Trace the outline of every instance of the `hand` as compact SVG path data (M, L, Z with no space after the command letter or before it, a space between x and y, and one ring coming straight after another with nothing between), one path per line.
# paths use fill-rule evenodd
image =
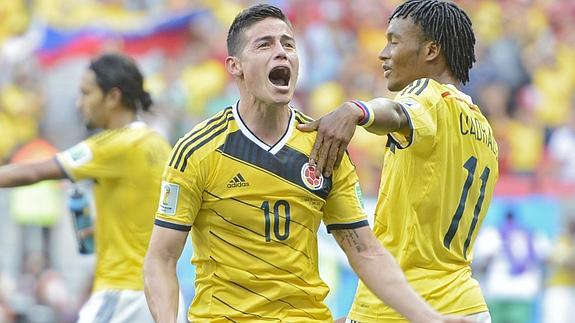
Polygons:
M335 110L315 121L305 124L298 125L298 129L305 132L318 131L315 143L310 155L310 164L316 166L316 178L322 174L326 177L331 176L333 169L339 165L350 141L353 136L358 120L363 117L363 112L352 103L346 102Z

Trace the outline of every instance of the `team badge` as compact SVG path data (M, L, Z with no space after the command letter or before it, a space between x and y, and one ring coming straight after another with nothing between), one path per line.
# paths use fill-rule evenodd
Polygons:
M167 215L175 215L177 209L177 205L179 192L179 185L170 182L162 181L161 194L159 203L158 212Z
M92 152L89 146L86 143L82 142L64 152L65 157L71 166L76 167L82 166L92 160L93 156Z
M309 163L305 163L302 167L301 172L301 177L303 182L305 186L312 190L316 190L320 189L323 185L324 180L323 175L322 176L321 174L319 178L316 178L315 173L316 168L313 166L309 165Z

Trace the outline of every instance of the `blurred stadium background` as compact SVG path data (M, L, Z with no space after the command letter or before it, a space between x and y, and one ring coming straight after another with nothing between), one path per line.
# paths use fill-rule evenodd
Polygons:
M458 2L471 16L478 40L476 63L465 91L477 101L494 126L500 149L500 177L495 196L476 245L474 267L492 311L493 322L542 322L542 307L547 291L557 283L575 288L575 272L567 272L567 278L557 280L554 260L570 257L557 243L575 219L575 31L575 0L463 0ZM0 164L52 155L88 136L75 105L79 79L91 56L108 51L120 51L135 57L147 76L147 86L155 100L155 113L144 118L173 142L201 119L235 102L238 95L223 66L227 27L237 12L254 1L207 0L0 0ZM72 186L65 181L37 185L28 189L0 189L0 322L74 322L78 309L89 294L92 256L79 255L66 200ZM293 105L317 118L348 98L393 97L386 89L377 54L385 44L387 17L400 0L278 0L269 2L285 9L295 26L301 63L298 89ZM327 300L336 318L347 313L357 282L333 240L322 230L320 234L321 271L332 290ZM358 169L368 211L373 209L378 188L384 140L359 130L350 151ZM193 268L187 263L192 251L187 247L179 265L180 282L188 304L193 294Z

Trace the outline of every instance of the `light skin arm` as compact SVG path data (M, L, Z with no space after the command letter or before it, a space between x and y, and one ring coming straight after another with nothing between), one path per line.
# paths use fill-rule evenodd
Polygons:
M416 323L471 323L473 322L462 317L450 316L442 316L423 300L408 283L401 269L387 249L382 246L369 227L365 226L360 228L337 230L332 231L333 236L346 254L349 262L353 269L365 285L381 300L401 314L411 322Z
M25 163L17 164L11 164L0 167L0 187L12 187L28 185L36 183L45 180L62 179L67 177L55 159L47 159L45 160Z
M155 225L153 229L149 245L144 262L144 287L146 299L151 312L156 322L168 323L170 322L175 323L177 319L179 296L179 289L178 280L176 274L176 265L179 258L184 247L188 232L165 228Z
M314 146L310 155L310 163L316 164L316 175L323 173L324 176L329 176L333 173L333 169L339 165L350 141L354 134L357 124L363 117L363 112L354 104L350 102L345 102L335 110L315 121L305 124L298 125L298 129L305 132L317 131L318 132ZM395 131L408 136L411 131L407 117L403 111L400 104L392 100L381 98L376 98L372 100L364 103L374 110L374 121L370 127L365 129L369 132L380 135L385 135Z

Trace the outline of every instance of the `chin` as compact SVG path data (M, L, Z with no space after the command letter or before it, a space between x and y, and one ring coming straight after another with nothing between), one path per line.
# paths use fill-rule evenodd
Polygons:
M387 86L388 90L389 90L393 92L397 92L402 90L404 88L397 83L399 82L393 82L395 81L388 80Z
M288 105L291 101L293 98L293 92L292 94L286 95L276 96L272 98L272 101L275 103L273 104L282 105Z

